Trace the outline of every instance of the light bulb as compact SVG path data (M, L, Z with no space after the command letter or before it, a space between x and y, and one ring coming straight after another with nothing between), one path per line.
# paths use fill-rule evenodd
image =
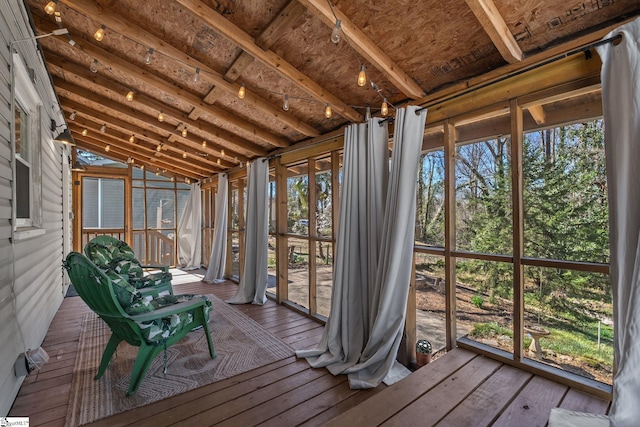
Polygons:
M140 169L144 171L145 167L145 165L140 165Z
M49 1L46 5L44 9L47 14L49 15L53 15L56 9L56 6L57 0L53 0L55 1Z
M332 114L332 110L330 105L331 104L327 103L325 109L325 116L327 119L331 118Z
M146 55L145 59L145 63L146 65L150 65L154 51L154 49L150 47Z
M83 129L81 133L83 137L84 136L87 136L88 132L89 131L85 128L86 129Z
M130 156L129 156L126 161L127 164L131 164L132 163L131 159L132 160Z
M187 177L185 177L185 182L186 184L190 184L190 179Z
M220 165L221 165L221 160L219 157L217 160L217 164Z
M128 101L133 101L134 97L134 93L133 91L129 91L126 95L127 102Z
M105 133L107 128L106 124L103 124L100 129L101 134L102 133Z
M283 107L282 107L284 111L288 111L289 109L289 99L288 95L285 94L284 96Z
M136 142L135 141L135 136L133 135L131 135L130 139L129 137L129 142L132 143Z
M73 119L74 121L77 115L77 112L75 111L74 111L70 114L69 119L73 121Z
M221 157L224 157L225 155L225 151L222 149L220 153Z
M156 150L158 152L160 152L162 148L162 144L161 143L157 145Z
M164 114L162 110L158 113L158 117L157 118L159 122L163 122L164 120Z
M244 99L246 92L245 84L243 83L239 89L238 93L238 97L241 99Z
M105 35L105 29L106 29L105 25L101 25L101 26L94 34L94 38L99 42L103 40Z
M250 164L249 160L247 160L246 163L246 167L249 168Z
M105 148L105 151L108 152L110 151L110 146L108 143Z
M186 138L188 134L187 127L185 126L182 131L181 133L183 138Z
M171 182L174 182L175 181L175 177L172 176L170 179Z
M381 106L381 114L382 116L386 116L388 113L388 107L387 100L385 97Z
M365 86L366 82L366 75L365 66L363 65L361 65L360 71L358 75L357 83L359 87L361 87Z
M195 85L198 81L199 80L200 68L196 68L195 73L193 78L193 82Z
M367 121L371 119L371 110L369 106L367 106L366 109L365 120L367 120Z
M186 159L187 157L187 153L188 152L184 151L182 157Z
M156 171L155 174L157 176L159 176L159 171Z
M202 147L205 148L207 147L207 142L205 139L202 143Z
M94 73L97 73L97 66L98 62L97 59L94 59L91 64L90 67L90 71Z
M341 19L336 19L335 25L332 32L331 36L331 40L334 44L338 44L340 40Z

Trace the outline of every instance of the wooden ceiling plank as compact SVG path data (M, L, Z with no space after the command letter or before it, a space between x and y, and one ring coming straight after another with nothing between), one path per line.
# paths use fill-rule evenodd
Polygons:
M201 120L190 120L189 116L171 105L163 103L143 94L138 94L131 103L141 104L154 109L162 111L168 116L188 125L189 129L197 129L206 135L202 137L212 144L210 148L226 150L232 157L236 156L243 161L249 160L244 154L233 147L237 147L256 155L263 156L268 153L265 149L223 129ZM127 88L115 80L98 74L91 73L84 67L65 59L61 58L53 52L46 49L48 63L62 70L67 74L71 74L88 81L94 86L107 90L118 92L122 92ZM219 146L215 141L223 141L223 147ZM147 121L154 119L150 115Z
M232 65L227 71L224 76L227 81L231 82L235 82L240 76L245 69L254 61L254 57L244 51L243 50L239 56L236 59ZM210 103L214 103L210 99L209 102L205 96L205 102ZM210 94L206 96L209 97Z
M413 99L418 99L425 96L425 92L415 80L413 79L404 71L384 52L368 37L343 13L338 9L334 7L333 11L326 0L299 0L306 8L324 22L331 28L335 25L335 18L333 12L341 22L342 32L348 44L368 61L385 75L394 86L407 96Z
M197 0L178 0L176 1L219 32L251 55L268 65L295 84L320 101L331 104L333 111L351 121L358 122L363 120L362 115L335 96L324 89L317 83L302 73L274 52L270 50L264 50L257 45L252 37L234 24L223 17L213 9Z
M176 85L168 83L166 78L159 77L133 64L129 61L105 50L83 37L74 36L75 48L80 49L91 57L96 59L102 64L107 64L111 68L125 72L142 82L181 100L193 106L197 106L207 113L240 129L267 143L276 147L289 147L289 142L282 138L275 135L256 125L249 123L233 113L214 106L203 103L201 99L192 93L180 88ZM38 28L55 29L54 25L34 15L34 19ZM54 43L66 43L62 40L48 38Z
M296 20L300 18L305 11L305 7L296 0L290 0L282 9L263 32L256 38L255 43L264 50L268 50L285 34L290 30Z
M523 58L523 54L515 39L511 33L504 20L492 0L466 0L466 2L478 20L485 31L487 33L502 56L508 63L515 63L520 62Z
M233 95L237 94L240 86L227 81L212 68L190 56L183 51L171 45L164 40L146 31L138 25L110 12L108 8L103 8L95 2L87 0L61 0L61 2L101 23L111 30L119 33L141 44L158 52L177 59L195 68L200 68L202 72L200 74L201 78L206 79L216 86ZM246 93L245 102L249 102L259 110L272 116L284 124L307 136L316 136L320 133L314 128L282 110L277 106L253 93Z
M530 114L537 124L544 124L546 120L546 114L542 105L536 105L528 107L528 110Z

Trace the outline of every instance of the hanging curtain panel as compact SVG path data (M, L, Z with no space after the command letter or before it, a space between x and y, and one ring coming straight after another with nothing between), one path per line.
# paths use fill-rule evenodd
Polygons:
M190 194L179 221L177 233L178 235L178 263L180 267L186 270L191 270L200 268L201 264L201 195L199 182L191 185Z
M266 302L266 293L268 277L267 261L268 257L268 205L269 165L267 159L259 158L250 165L248 173L247 200L247 214L245 225L244 266L238 290L235 296L225 301L234 304L250 303L262 305Z
M226 174L218 174L218 183L215 204L214 233L212 248L209 263L206 274L202 280L208 282L222 281L224 276L227 242L228 214L228 178Z
M601 75L605 125L605 146L609 200L610 230L610 274L613 298L614 334L614 352L617 369L613 381L613 402L610 412L611 426L637 426L640 421L640 376L637 371L640 364L640 189L637 172L640 164L640 18L624 25L610 33L606 38L621 34L623 38L619 44L608 43L596 48L603 62Z

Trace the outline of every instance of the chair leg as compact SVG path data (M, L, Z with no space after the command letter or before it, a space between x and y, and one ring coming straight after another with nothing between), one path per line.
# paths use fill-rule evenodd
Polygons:
M104 351L98 371L94 379L97 380L102 377L114 353L122 339L114 334L112 334Z
M140 346L132 371L132 373L127 396L131 396L135 394L140 386L141 382L158 352L162 350L162 347L156 346L150 346L144 343Z
M207 340L210 354L211 358L214 359L218 356L215 352L210 330L209 325L206 321L207 320L203 320L204 332L206 335Z

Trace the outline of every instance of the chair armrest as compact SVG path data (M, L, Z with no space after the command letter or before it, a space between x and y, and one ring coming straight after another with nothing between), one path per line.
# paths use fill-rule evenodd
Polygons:
M153 269L160 270L163 272L168 272L169 270L169 266L165 265L142 265L140 266L144 269Z
M191 300L185 301L165 307L146 313L130 316L131 319L137 322L143 322L155 320L159 318L163 318L205 305L205 300L203 296L194 296Z

